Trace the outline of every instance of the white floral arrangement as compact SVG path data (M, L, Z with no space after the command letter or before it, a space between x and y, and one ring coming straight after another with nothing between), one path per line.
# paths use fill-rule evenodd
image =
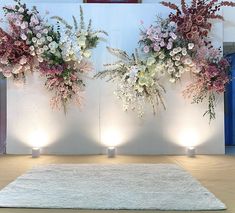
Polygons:
M139 117L143 117L145 110L145 105L146 103L151 105L154 114L156 113L160 104L165 110L165 106L163 98L163 93L165 93L164 87L160 84L159 79L161 79L163 68L159 63L158 70L150 59L144 60L139 57L137 50L136 49L136 53L130 56L125 52L119 49L115 49L107 47L108 51L119 59L118 61L112 64L105 64L106 70L98 73L94 78L106 78L110 81L113 81L117 83L117 87L115 91L115 95L122 101L122 106L125 111L130 110L135 111Z

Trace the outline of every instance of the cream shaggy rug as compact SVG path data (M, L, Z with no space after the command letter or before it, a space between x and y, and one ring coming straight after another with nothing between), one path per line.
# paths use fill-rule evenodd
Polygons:
M77 164L59 164L57 165L51 165L36 167L20 177L3 189L0 193L0 207L48 208L94 209L143 209L166 210L221 210L226 208L224 204L205 188L188 173L179 166L172 164Z

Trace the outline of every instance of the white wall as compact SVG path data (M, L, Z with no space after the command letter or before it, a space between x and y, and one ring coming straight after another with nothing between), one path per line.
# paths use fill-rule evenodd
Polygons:
M104 147L113 143L117 143L119 154L185 154L185 146L196 145L198 153L205 154L224 154L223 98L221 97L217 109L217 119L209 125L207 118L201 117L207 105L192 105L182 97L181 92L187 82L187 78L181 83L172 86L166 81L167 92L166 96L167 110L161 112L154 118L149 110L144 121L140 121L133 113L126 113L122 111L121 106L113 94L113 89L115 85L98 80L87 80L86 99L84 109L80 110L72 106L66 118L62 112L52 112L48 104L51 95L43 87L43 82L34 75L23 89L15 88L9 81L8 88L8 120L7 153L16 154L30 153L30 147L34 146L32 136L35 131L42 139L40 140L44 153L67 154L97 154L104 153ZM105 29L110 35L107 42L100 44L94 52L93 60L97 71L101 69L103 63L110 63L113 59L105 49L106 45L123 49L131 53L137 45L139 34L140 20L144 20L145 25L148 26L154 22L156 15L160 13L164 16L168 15L169 10L157 4L149 4L127 5L120 4L110 5L106 4L98 5L84 4L83 8L87 19L93 18L94 28ZM52 15L61 15L70 22L72 14L79 17L79 4L74 3L66 4L62 3L56 5L49 3L36 4L40 11L49 10ZM214 39L220 46L223 38L222 25L217 24ZM9 1L2 1L1 5Z
M223 8L223 15L225 20L224 24L224 28L223 33L225 43L226 42L235 42L235 8L225 7L227 8Z

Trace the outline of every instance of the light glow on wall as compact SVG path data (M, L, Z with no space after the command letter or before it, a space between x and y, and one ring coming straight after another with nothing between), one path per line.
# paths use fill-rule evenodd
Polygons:
M183 106L176 109L174 109L174 117L171 117L171 122L166 125L165 136L166 140L170 142L172 142L181 147L197 147L209 141L213 138L218 125L215 122L210 124L204 120L206 120L206 118L201 116L205 112L202 110L198 110L197 106L193 105L181 105Z
M208 140L212 140L210 138L212 137L214 133L214 129L211 129L211 131L208 131L208 127L205 127L206 124L207 125L206 121L204 126L203 122L201 125L191 125L187 123L183 123L183 121L181 124L177 123L174 126L168 127L167 133L167 140L176 144L182 147L196 147L204 143L207 143Z
M199 136L199 132L196 131L198 130L191 128L186 128L179 131L177 142L178 141L182 146L189 147L193 147L199 144L200 142Z
M106 129L102 132L101 137L101 143L106 146L109 147L115 147L123 143L123 138L121 133L118 129L114 128L109 128L107 129Z
M13 105L14 107L17 102L17 108L14 108L15 113L8 113L8 139L13 140L18 144L22 143L26 146L32 148L41 148L46 147L54 143L60 138L63 133L61 122L62 124L64 120L64 114L59 114L51 113L51 109L49 107L50 94L45 90L41 90L46 93L38 94L38 87L41 87L42 82L38 80L39 76L35 73L34 75L28 77L27 81L34 83L25 85L22 89L16 88L12 82L8 81L8 110L11 110ZM22 102L22 94L27 95ZM14 92L16 94L13 96L9 96L9 94ZM8 144L8 149L10 145L12 144ZM57 118L57 120L54 119Z
M32 145L32 147L40 148L45 146L49 143L49 139L46 133L46 132L41 129L37 129L39 130L32 131L28 136L28 140L27 140L28 142L27 143L31 145Z

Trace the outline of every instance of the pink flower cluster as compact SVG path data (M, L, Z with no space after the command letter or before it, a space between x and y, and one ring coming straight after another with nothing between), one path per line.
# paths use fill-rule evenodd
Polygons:
M33 68L34 64L34 59L30 53L29 46L23 40L13 37L14 36L16 32L14 27L11 28L15 30L13 31L12 35L8 34L4 30L0 28L0 72L2 72L3 76L7 78L9 77L13 77L13 79L20 81L24 81L25 76L26 72L28 72Z
M230 6L234 7L235 3L234 2L213 0L203 1L205 0L192 0L191 5L187 5L185 0L181 0L181 8L175 4L164 1L160 3L176 11L176 13L170 13L169 17L171 21L175 22L177 25L177 31L183 38L193 42L197 41L199 39L203 39L208 37L208 33L211 31L212 25L210 21L212 19L219 19L223 20L222 16L218 14L222 6Z
M222 93L225 91L226 84L231 80L229 74L230 65L227 60L222 58L220 49L214 48L208 36L212 28L211 19L218 19L223 20L223 16L219 15L218 13L223 6L228 6L235 7L235 2L212 0L205 1L203 0L192 0L191 4L188 6L185 0L181 0L181 7L179 7L173 3L163 1L161 4L175 11L174 13L170 13L168 21L176 23L176 33L181 43L188 43L186 42L194 43L194 51L191 58L196 66L196 69L192 69L195 81L189 85L183 93L185 97L193 99L193 103L199 103L206 99L208 100L208 109L205 114L209 114L211 120L215 118L215 94Z
M200 77L199 77L204 83L204 87L206 87L208 91L213 91L219 93L223 93L225 90L225 85L229 82L228 71L228 70L230 66L227 60L226 59L222 59L216 64L211 64L207 67L206 67L204 71L200 73Z
M70 73L65 77L58 75L56 71L55 73L51 73L47 75L47 80L45 84L46 88L51 91L55 91L55 95L51 100L51 107L54 109L59 109L63 108L65 113L66 113L66 105L72 100L74 100L76 104L80 105L81 103L81 93L84 89L84 84L80 81L76 75L76 73Z
M52 40L49 33L51 31L51 27L43 20L40 15L35 6L30 11L26 6L26 4L23 4L19 1L15 1L18 3L14 6L7 6L3 8L5 12L7 20L9 24L9 29L10 33L19 39L23 40L29 47L31 56L37 56L36 58L39 62L43 62L43 53L49 49L48 45Z
M192 58L192 56L195 50L195 46L194 43L190 43L186 41L181 42L183 41L177 34L176 25L168 20L162 20L160 19L157 26L150 26L147 30L142 30L141 35L141 39L139 42L143 47L143 52L147 54L148 58L149 56L152 62L154 57L154 61L151 65L155 63L157 67L160 63L166 73L170 75L170 82L176 82L181 76L184 72L197 69L197 68Z
M147 53L151 50L152 51L158 52L163 49L161 48L166 48L167 50L171 50L173 47L173 42L177 39L177 35L172 31L169 29L163 29L159 26L156 27L152 26L145 31L147 32L143 32L142 35L141 41L142 41L146 44L143 49L145 53Z
M39 66L41 74L46 75L58 75L62 74L65 68L65 66L59 65L51 65L46 62L41 62Z
M7 78L11 77L15 80L24 82L26 74L31 71L38 68L39 63L43 61L42 56L45 50L39 47L45 44L45 39L42 39L42 35L48 32L48 27L42 20L38 12L34 6L32 10L27 9L26 4L21 4L19 0L16 0L16 6L8 6L4 7L5 15L7 20L8 28L8 32L7 32L0 28L0 72L2 72L3 76Z
M55 65L51 65L48 63L44 62L40 64L40 71L42 75L46 77L46 81L45 85L46 87L49 91L53 91L55 95L51 100L51 105L52 109L59 109L63 108L65 113L66 113L67 109L66 108L68 103L72 101L75 102L76 105L80 106L82 101L81 93L83 92L85 85L82 80L81 77L78 77L78 73L76 69L72 69L68 64L59 65L61 64ZM82 60L78 65L77 69L78 68L82 74L83 71L85 73L91 71L92 69L91 63L88 62L84 60ZM74 63L73 66L71 67L74 67Z

